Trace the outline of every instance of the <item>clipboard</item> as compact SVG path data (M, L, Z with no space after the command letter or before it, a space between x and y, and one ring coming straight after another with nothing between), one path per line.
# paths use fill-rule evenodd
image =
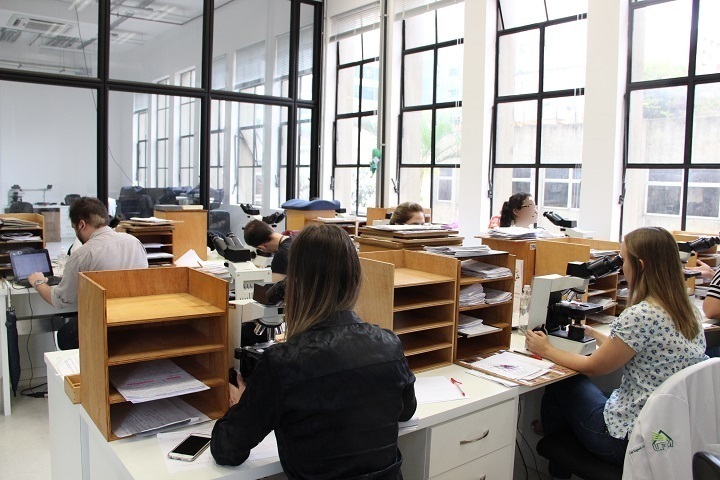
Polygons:
M472 364L481 360L491 357L500 353L512 353L521 357L525 355L507 350L499 350L497 351L484 353L457 360L456 364L469 369L481 372L485 374L500 378L504 380L525 386L534 387L566 378L576 375L578 372L562 366L555 364L551 367L549 371L541 376L528 380L509 378L492 371L481 368Z

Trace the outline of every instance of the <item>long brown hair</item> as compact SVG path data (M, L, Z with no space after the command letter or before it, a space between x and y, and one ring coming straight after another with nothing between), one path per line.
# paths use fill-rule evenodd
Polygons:
M293 241L289 253L285 300L286 298L285 318L288 338L303 332L322 320L340 311L353 309L358 298L361 279L361 268L357 253L352 240L346 232L334 225L307 225Z
M629 280L630 306L637 304L649 297L669 314L676 328L685 338L692 340L699 334L701 329L687 294L677 243L668 231L659 227L643 227L626 234L623 239L627 256L625 260L629 262L633 273Z

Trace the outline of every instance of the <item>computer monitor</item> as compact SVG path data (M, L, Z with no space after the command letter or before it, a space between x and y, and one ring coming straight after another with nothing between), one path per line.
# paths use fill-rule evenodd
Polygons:
M14 277L14 281L26 280L33 272L41 272L47 277L53 276L53 272L50 260L48 249L41 249L39 250L28 250L10 251L9 254Z

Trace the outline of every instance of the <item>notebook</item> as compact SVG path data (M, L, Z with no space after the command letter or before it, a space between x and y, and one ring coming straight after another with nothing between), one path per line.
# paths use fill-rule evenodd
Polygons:
M32 273L39 272L43 273L48 279L48 285L56 285L60 283L61 277L54 276L50 260L48 249L42 249L38 250L9 251L11 265L13 272L14 282L19 285L29 288L30 286L28 278Z

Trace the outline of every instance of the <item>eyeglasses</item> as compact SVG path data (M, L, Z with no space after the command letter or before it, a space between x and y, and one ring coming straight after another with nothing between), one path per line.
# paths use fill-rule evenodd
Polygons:
M521 208L537 208L537 205L535 204L530 204L526 205L522 205Z

